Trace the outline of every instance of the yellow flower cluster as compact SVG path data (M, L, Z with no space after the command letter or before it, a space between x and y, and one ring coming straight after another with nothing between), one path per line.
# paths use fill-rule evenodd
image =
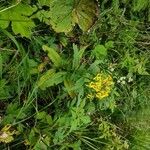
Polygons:
M113 83L113 80L111 76L109 75L107 75L100 73L98 74L97 74L95 78L94 77L93 81L88 84L88 87L94 90L94 94L92 93L93 94L88 94L88 98L90 98L90 99L95 97L99 99L102 99L109 96L109 94L110 94Z
M19 133L15 130L12 130L11 127L11 125L5 125L7 126L3 126L5 127L1 129L0 132L0 144L1 142L5 143L9 143L14 140L13 134L14 136L14 134L18 134Z

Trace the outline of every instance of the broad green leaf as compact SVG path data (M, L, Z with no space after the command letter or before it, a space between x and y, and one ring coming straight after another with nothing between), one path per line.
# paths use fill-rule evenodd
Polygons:
M49 125L52 124L52 120L51 116L44 111L40 112L38 112L36 116L36 119L41 120L43 120L43 122L47 122Z
M49 18L50 16L49 11L46 11L42 9L41 11L40 9L37 13L32 16L32 18L36 18L37 19L38 18L41 22L45 22L44 23L49 25L50 23L50 19Z
M106 50L105 46L101 45L98 45L94 48L93 53L97 59L105 58L107 55L107 48Z
M64 81L64 78L66 74L66 72L62 72L54 73L56 72L52 69L50 70L49 70L39 79L38 83L38 87L42 89L43 90L44 90L49 87L56 85Z
M79 26L84 32L88 30L93 25L97 18L97 14L98 10L97 3L95 0L76 0L74 1L75 5L75 6L72 13L73 17L73 22L77 23Z
M34 150L48 150L48 148L47 144L45 144L42 140L38 140L34 147Z
M53 124L52 123L52 117L50 115L46 115L46 120L49 125Z
M58 32L70 32L77 23L83 31L87 31L94 23L97 17L97 4L95 0L66 0L52 0L51 4L50 5L50 23L55 31Z
M47 81L48 80L54 75L55 71L54 69L52 69L48 70L39 80L38 83L38 87L42 87L44 83L45 84Z
M114 48L114 42L113 41L109 41L106 43L105 44L106 49L109 49Z
M55 31L58 32L70 32L75 24L74 23L72 19L72 12L73 8L74 0L54 0L51 2L50 9L50 23Z
M49 47L45 45L43 45L43 50L46 52L48 52L48 56L52 62L53 62L56 67L60 67L62 64L62 59L58 53L57 53L55 49L54 51L54 49Z
M2 17L0 16L0 21L1 23L0 23L0 28L5 29L8 27L10 22L8 20L3 20L1 19ZM5 17L5 16L4 16ZM2 21L1 20L2 20Z
M27 16L29 16L37 9L35 8L34 8L28 5L20 3L20 4L12 8L7 10L8 11L4 11L0 13L0 27L3 29L7 28L11 21L11 23L12 29L15 34L21 34L21 36L26 37L30 37L32 33L32 28L36 27L35 26L34 22Z
M46 112L44 111L40 112L38 112L36 116L36 119L40 119L38 120L43 119L46 117Z

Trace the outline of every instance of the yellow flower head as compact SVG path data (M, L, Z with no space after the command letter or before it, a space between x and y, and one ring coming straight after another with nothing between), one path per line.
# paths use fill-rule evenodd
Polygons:
M5 143L9 143L14 140L14 139L13 135L16 134L17 134L19 133L15 130L11 130L11 125L5 125L7 126L3 126L5 127L1 129L0 134L0 144L1 142Z
M96 75L97 76L93 78L93 82L92 80L88 85L88 87L94 91L94 93L92 94L88 94L88 98L95 97L99 99L102 99L109 96L109 94L110 94L113 83L113 80L111 76L109 75L107 75L100 73Z

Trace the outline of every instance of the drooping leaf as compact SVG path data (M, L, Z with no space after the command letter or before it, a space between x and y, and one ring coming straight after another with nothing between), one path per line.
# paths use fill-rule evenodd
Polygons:
M38 87L40 87L40 88L52 77L55 72L55 70L53 69L48 70L39 80L38 83Z
M64 77L66 74L66 72L61 72L55 73L55 70L51 69L52 70L48 70L39 80L38 83L38 87L42 89L42 90L46 90L45 89L54 85L56 85L64 81Z
M0 27L3 29L7 28L11 21L11 23L12 29L15 34L21 34L21 36L26 37L30 37L32 32L32 28L36 27L35 26L34 22L27 16L29 16L37 9L35 8L34 8L28 5L20 3L21 4L19 4L14 7L0 13Z
M96 19L97 15L97 4L95 0L67 0L69 1L63 0L53 0L50 5L50 23L55 31L58 32L70 32L77 23L83 31L87 31L94 23Z

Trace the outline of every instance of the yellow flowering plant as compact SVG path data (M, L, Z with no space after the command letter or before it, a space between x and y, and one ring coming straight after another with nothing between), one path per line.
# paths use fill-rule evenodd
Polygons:
M95 96L98 100L99 98L100 100L109 96L109 95L111 91L113 83L114 85L112 77L109 75L107 75L103 73L99 73L92 79L94 80L90 82L87 86L91 89L92 89L92 92L89 93L87 97L90 99L94 98Z

